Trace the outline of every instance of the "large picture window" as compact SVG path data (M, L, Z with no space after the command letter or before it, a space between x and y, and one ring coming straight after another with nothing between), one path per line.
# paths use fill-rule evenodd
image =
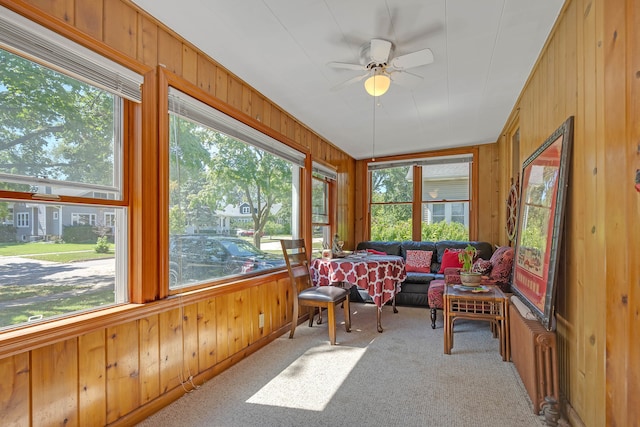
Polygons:
M169 254L169 288L174 289L211 282L230 276L256 273L285 266L279 240L298 234L300 171L304 155L185 94L171 88L169 99Z
M126 103L139 101L142 77L4 8L0 8L0 194L0 218L16 217L15 226L5 221L0 230L0 329L19 326L126 302L128 297L127 274L127 205L123 170L125 117L123 113ZM97 220L108 214L118 218L117 227L106 227Z
M370 177L370 239L375 240L411 240L418 237L414 236L413 221L420 221L420 239L426 241L449 240L468 240L470 221L469 214L472 155L454 155L389 162L377 162L369 165ZM414 201L414 186L419 185L420 190L420 199Z

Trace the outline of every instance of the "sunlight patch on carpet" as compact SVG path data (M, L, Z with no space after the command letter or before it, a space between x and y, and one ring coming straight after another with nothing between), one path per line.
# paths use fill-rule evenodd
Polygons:
M365 352L366 348L332 346L329 350L326 345L311 348L274 378L255 394L246 401L250 403L315 411L323 411Z

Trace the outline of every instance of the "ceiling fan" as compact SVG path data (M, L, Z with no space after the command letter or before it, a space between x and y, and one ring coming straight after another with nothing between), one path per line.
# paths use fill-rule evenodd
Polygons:
M432 51L427 48L393 58L394 48L393 43L387 40L375 38L361 46L359 64L338 62L329 62L329 67L359 71L365 72L334 87L335 91L353 83L366 79L365 88L371 96L380 96L387 91L392 81L400 85L412 87L421 81L422 77L406 70L431 63L435 60Z

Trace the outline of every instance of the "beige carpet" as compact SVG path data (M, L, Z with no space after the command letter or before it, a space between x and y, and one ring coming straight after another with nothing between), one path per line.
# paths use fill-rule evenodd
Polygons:
M441 312L435 330L431 329L428 308L398 307L399 313L394 315L390 307L384 306L382 320L384 333L376 332L375 306L367 304L352 304L352 332L347 334L343 327L338 329L336 346L329 346L326 324L309 328L306 323L298 326L294 340L288 339L288 333L144 421L140 426L221 426L378 426L492 426L511 427L544 426L540 418L532 412L531 403L512 363L501 361L498 340L492 337L487 323L460 320L456 322L452 355L443 355L443 334Z

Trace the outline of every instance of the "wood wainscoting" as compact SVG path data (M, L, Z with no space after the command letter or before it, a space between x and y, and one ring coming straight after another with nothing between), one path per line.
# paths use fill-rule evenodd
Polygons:
M5 426L47 425L85 426L110 425L130 425L141 420L181 396L196 385L201 384L275 339L290 328L292 309L289 281L285 271L171 298L149 304L127 307L124 321L118 321L117 316L108 316L102 327L85 328L76 334L60 335L60 339L42 344L37 340L22 339L23 351L0 355L0 376L4 379L0 391L0 411ZM264 314L264 327L259 327L259 314Z

